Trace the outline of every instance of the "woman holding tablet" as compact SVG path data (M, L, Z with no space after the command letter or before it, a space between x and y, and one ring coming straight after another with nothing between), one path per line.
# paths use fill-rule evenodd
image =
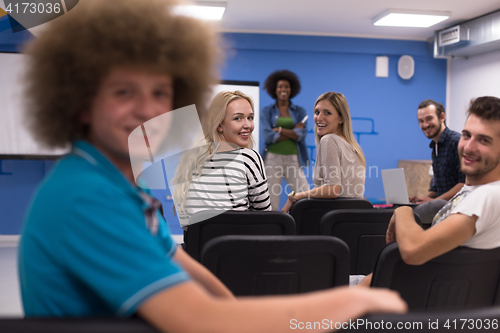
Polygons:
M279 210L280 196L282 192L281 184L283 177L291 190L297 192L309 190L309 185L302 169L308 166L309 161L305 139L307 132L307 117L305 109L292 103L291 99L300 92L300 81L293 72L286 70L280 70L272 73L265 81L264 88L275 101L275 103L263 108L260 117L260 124L265 144L264 156L272 206L274 210Z
M297 193L293 192L289 194L289 199L281 211L288 212L293 202L300 199L309 197L320 198L355 197L363 197L365 180L366 163L364 155L353 134L349 107L343 94L332 92L327 92L318 97L314 107L314 116L316 140L319 144L313 178L315 186L312 190Z

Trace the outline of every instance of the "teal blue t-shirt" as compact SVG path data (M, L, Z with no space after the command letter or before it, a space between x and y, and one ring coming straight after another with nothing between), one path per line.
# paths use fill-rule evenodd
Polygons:
M165 289L189 280L189 276L172 260L176 247L165 220L152 206L149 193L131 184L109 160L87 142L79 141L74 144L72 153L59 162L38 189L26 217L19 249L19 272L23 305L26 316L130 316L149 297Z

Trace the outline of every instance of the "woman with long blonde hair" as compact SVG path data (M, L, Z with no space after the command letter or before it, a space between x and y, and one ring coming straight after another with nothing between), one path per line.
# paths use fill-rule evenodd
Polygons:
M253 144L252 133L254 129L254 109L252 99L240 91L222 91L214 97L203 121L203 128L204 136L197 148L193 149L182 156L176 175L172 182L174 186L174 199L179 216L181 226L185 227L190 224L190 217L198 211L207 210L235 210L239 211L256 210L271 210L267 180L262 159L258 152L252 150Z
M318 145L316 162L313 175L315 187L308 191L297 193L293 192L289 194L289 199L282 210L288 213L293 202L306 197L323 198L352 197L363 197L365 180L366 161L363 153L353 134L349 107L344 95L336 92L328 92L319 96L315 103L314 110L315 134Z

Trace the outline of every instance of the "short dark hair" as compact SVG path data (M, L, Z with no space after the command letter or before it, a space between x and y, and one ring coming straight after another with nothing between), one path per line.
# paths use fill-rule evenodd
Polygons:
M86 0L80 2L73 10L49 24L49 28L28 45L27 52L29 59L27 74L27 120L36 138L48 147L63 147L74 140L86 137L89 128L80 121L81 113L88 112L103 79L116 67L143 68L158 73L171 75L174 82L174 109L193 104L202 112L210 85L216 83L218 78L216 64L221 57L215 32L206 24L194 19L171 13L176 0L122 0L118 1Z
M438 118L440 118L442 113L445 113L445 110L442 104L430 99L428 99L423 101L419 104L418 109L422 109L427 107L431 105L435 106L436 110L436 114Z
M279 80L287 80L290 84L291 89L290 100L294 97L300 92L301 88L300 82L296 74L288 70L278 70L269 75L266 80L264 84L264 88L271 97L276 100L277 99L276 90L277 85Z
M471 100L469 108L467 112L467 116L470 116L472 114L482 119L489 120L500 120L500 99L496 97L488 96L480 97Z

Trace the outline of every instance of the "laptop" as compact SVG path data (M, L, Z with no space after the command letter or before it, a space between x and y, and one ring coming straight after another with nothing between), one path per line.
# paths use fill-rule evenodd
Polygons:
M418 204L409 202L409 198L407 189L406 184L404 170L403 168L399 168L395 169L389 169L381 170L383 184L385 195L386 204L402 205L417 206Z

